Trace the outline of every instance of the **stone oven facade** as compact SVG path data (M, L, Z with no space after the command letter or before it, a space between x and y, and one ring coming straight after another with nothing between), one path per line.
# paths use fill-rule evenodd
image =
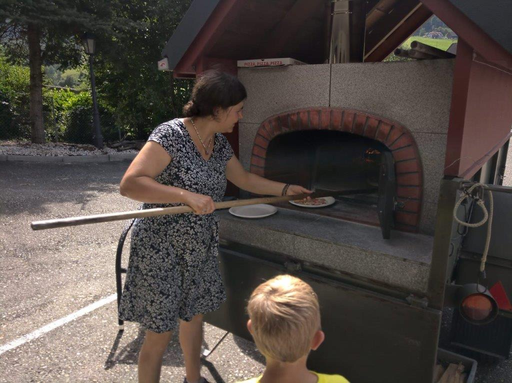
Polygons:
M395 164L397 205L395 213L395 228L403 231L433 233L439 183L442 178L450 107L453 63L451 59L422 62L296 66L283 68L241 69L238 75L247 88L249 96L244 107L244 118L240 126L240 158L245 167L252 172L264 176L268 144L276 137L291 132L307 130L334 130L370 138L383 144L391 151Z

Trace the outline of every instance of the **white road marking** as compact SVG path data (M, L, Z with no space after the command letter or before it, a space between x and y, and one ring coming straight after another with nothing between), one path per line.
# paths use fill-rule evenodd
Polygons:
M117 299L117 294L112 294L81 309L67 316L57 320L34 331L4 345L0 347L0 355L8 351L18 347L43 335L57 328L93 311Z

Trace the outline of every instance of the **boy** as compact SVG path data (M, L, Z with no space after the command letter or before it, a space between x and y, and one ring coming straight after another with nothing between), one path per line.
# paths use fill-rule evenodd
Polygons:
M244 383L349 383L346 379L339 375L327 375L309 371L306 366L308 355L311 350L316 350L324 340L325 336L321 329L319 304L317 296L309 285L298 278L288 275L281 275L266 282L257 287L252 294L248 304L249 320L247 326L259 350L266 357L266 368L262 376L245 381Z

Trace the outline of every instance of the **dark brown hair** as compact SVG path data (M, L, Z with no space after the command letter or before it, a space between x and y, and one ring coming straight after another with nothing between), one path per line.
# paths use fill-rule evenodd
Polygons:
M183 108L183 113L185 117L198 117L215 116L215 109L218 108L226 109L239 103L246 99L247 95L245 87L235 76L216 70L208 70L198 77L193 89L191 99Z

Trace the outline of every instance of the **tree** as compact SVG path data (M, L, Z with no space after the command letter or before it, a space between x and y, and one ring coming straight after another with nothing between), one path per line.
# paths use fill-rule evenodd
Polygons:
M188 80L173 80L171 73L158 71L157 62L162 58L161 51L183 17L192 0L157 0L143 3L138 0L123 0L124 7L115 9L115 15L132 21L136 27L121 32L115 39L110 34L98 34L96 68L96 76L99 89L98 95L104 105L115 111L118 125L124 127L124 132L134 138L143 139L147 137L148 132L158 124L180 115L183 104L187 101L192 82Z
M30 70L30 104L31 138L33 143L44 143L45 139L43 115L42 91L43 77L42 67L43 63L57 63L64 67L75 66L80 63L82 56L82 49L79 42L80 35L86 31L107 32L115 27L119 30L132 27L130 21L124 23L112 16L111 1L99 0L0 0L0 38L11 61L16 62L28 63Z

